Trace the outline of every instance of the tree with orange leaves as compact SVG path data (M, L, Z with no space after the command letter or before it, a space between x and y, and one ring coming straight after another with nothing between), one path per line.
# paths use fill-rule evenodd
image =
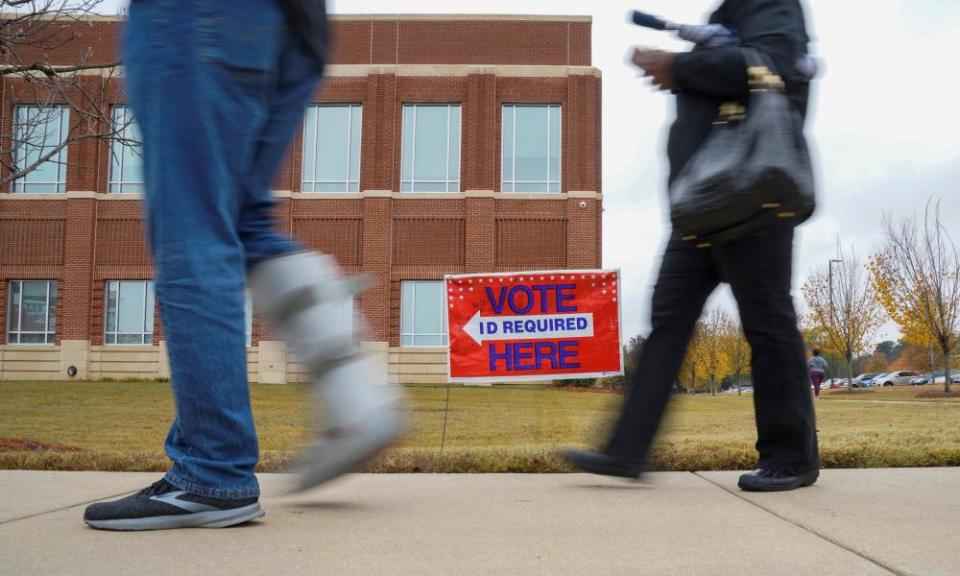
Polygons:
M944 391L949 394L951 383L951 357L960 343L960 251L941 220L939 203L928 202L922 220L910 215L895 223L890 217L884 219L885 247L871 262L872 284L884 308L893 320L899 324L905 340L923 346L937 347L945 375Z

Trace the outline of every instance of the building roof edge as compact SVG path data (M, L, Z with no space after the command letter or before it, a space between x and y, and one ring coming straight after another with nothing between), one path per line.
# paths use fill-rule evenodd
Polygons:
M388 21L400 20L413 21L522 21L545 22L575 22L592 23L592 16L586 15L534 15L528 14L524 15L506 14L451 14L425 13L423 14L330 14L330 20L363 21L367 20Z

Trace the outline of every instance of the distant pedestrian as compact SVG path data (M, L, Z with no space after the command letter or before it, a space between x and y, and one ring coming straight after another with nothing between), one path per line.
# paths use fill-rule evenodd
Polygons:
M815 398L819 398L822 383L824 381L826 372L829 367L828 362L822 357L820 348L813 348L812 356L808 361L808 368L811 381L813 385Z
M721 282L728 282L738 303L745 334L751 348L759 459L755 470L740 477L738 486L749 491L789 490L815 483L820 471L814 412L803 346L791 295L794 221L775 221L735 239L700 248L673 230L666 247L652 299L652 329L638 358L625 403L611 436L601 451L568 450L564 455L572 465L587 472L634 478L643 472L649 451L659 427L694 326L708 297ZM635 49L632 64L645 71L655 87L676 95L676 114L667 145L671 185L708 138L724 102L747 103L750 95L748 64L743 48L749 48L769 59L785 84L785 94L799 124L806 113L811 70L798 64L806 61L808 36L799 0L725 0L710 17L710 23L722 26L740 45L700 43L690 52L680 54L650 49Z
M276 202L269 188L321 77L327 44L327 18L324 0L133 0L122 46L130 103L142 133L146 191L144 205L158 301L167 340L176 414L164 448L173 465L162 479L137 493L116 501L93 504L86 509L83 520L95 529L128 530L231 526L263 516L254 468L260 456L248 390L244 319L244 289L249 287L254 301L304 365L329 414L331 429L303 453L299 488L307 488L350 471L395 439L400 427L395 408L397 400L385 385L386 368L360 352L352 322L341 317L358 285L343 278L332 257L310 252L276 230L271 214Z

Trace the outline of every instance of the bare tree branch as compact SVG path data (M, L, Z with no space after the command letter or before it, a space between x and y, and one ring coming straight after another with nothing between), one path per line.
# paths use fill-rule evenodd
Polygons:
M119 60L107 63L99 64L91 64L67 66L55 66L42 62L35 62L31 64L19 65L13 65L0 67L0 75L22 74L28 72L40 72L50 78L69 73L74 73L89 70L100 70L114 68L119 66Z

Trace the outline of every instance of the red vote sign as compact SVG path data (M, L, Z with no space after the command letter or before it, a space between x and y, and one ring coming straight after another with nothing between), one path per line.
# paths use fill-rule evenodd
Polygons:
M593 270L589 271L545 271L445 276L449 338L449 381L454 382L502 382L601 377L623 374L623 364L620 333L620 290L618 270Z

